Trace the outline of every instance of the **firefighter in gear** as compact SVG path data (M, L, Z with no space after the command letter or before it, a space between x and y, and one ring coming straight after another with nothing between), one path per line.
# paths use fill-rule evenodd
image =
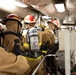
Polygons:
M55 36L54 34L55 40L54 44L55 43L58 43L58 35L56 35L57 30L59 29L60 25L59 21L55 19L51 19L53 20L48 20L47 22L49 27L53 34L54 32Z
M53 20L48 20L47 22L50 29L53 30L54 34L56 30L59 29L60 25L59 21L55 19L51 19Z
M22 35L24 36L23 41L24 42L23 47L24 47L26 52L26 56L25 56L29 62L30 66L30 68L26 74L27 75L31 75L35 69L38 64L39 64L43 57L43 55L42 55L40 50L38 51L40 51L38 56L37 54L37 57L32 56L28 55L31 50L30 49L30 44L32 43L28 43L27 40L27 36L28 32L31 28L35 28L36 21L33 15L27 15L24 19L24 21L26 25L27 29L26 27L26 30L24 30ZM44 31L38 31L39 43L39 50L41 46L43 43L49 42L48 43L48 47L49 47L54 43L55 39L54 35L53 34L47 26L46 28L45 26ZM45 75L43 63L38 70L36 74L37 75Z
M57 41L58 37L57 39L58 35L57 33L59 28L60 28L60 24L58 20L56 19L52 19L47 21L48 25L52 32L53 33L55 34L55 41Z
M20 33L19 35L22 25L20 21L20 18L15 14L9 14L4 20L3 18L3 23L6 25L7 29L5 32L4 46L8 49L8 52L13 52L13 50L17 51L19 51L17 49L19 48L22 50L22 47ZM16 44L18 48L16 49L16 50L13 48L16 48L15 45ZM19 52L18 54L20 54ZM16 52L15 51L15 53L16 53Z
M16 55L12 53L8 53L6 49L5 49L3 45L4 41L3 43L5 37L2 31L4 29L0 30L0 75L24 75L24 74L29 68L28 62L26 58L23 57L25 56L20 55L16 56Z
M60 25L58 21L55 19L51 19L53 20L48 20L47 22L50 29L55 36L55 41L53 45L49 50L47 53L48 54L57 54L55 53L59 50L59 46L58 35L56 35L57 33L57 31ZM56 68L58 68L58 70L61 74L60 67L57 67L56 60L56 58L52 57L47 57L46 60L46 64L47 66L46 67L48 71L50 74L54 74L57 75Z

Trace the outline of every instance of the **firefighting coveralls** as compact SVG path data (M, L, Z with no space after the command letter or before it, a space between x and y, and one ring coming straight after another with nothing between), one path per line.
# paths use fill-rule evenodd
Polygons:
M39 36L40 47L42 43L47 43L45 42L49 41L48 46L49 47L54 43L55 39L54 35L50 29L46 27L44 31L40 31L38 32ZM34 58L26 56L25 57L28 61L30 65L30 69L27 71L25 75L31 75L35 69L42 59L43 57L43 55L38 56L40 57ZM36 71L36 75L45 75L44 68L44 64L42 64L39 68L37 72ZM24 39L25 42L24 45L26 51L29 51L29 49L28 45L26 41L26 36Z
M19 55L17 56L12 53L8 53L7 50L6 52L4 48L0 47L0 75L22 75L29 69L28 60L27 62L26 58L22 57L24 56Z
M21 41L19 37L15 35L11 34L7 34L6 36L5 34L4 45L8 51L9 52L13 52L13 49L15 44L15 40L16 40L18 45L19 45L20 49L22 49ZM18 22L14 20L8 20L7 22L6 20L6 24L7 30L4 32L9 32L10 31L16 33L18 33L20 31L21 27L20 24L18 27Z
M16 56L15 54L7 52L7 51L3 45L5 36L4 35L3 31L0 29L0 75L22 75L29 69L29 65L27 59L23 57L25 56L20 55Z

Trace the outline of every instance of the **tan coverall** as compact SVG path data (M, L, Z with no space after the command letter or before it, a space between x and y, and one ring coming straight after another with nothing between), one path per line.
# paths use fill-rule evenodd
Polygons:
M15 35L9 34L10 35L6 35L4 41L4 46L7 48L8 52L12 52L14 47L14 43L15 45L14 40L17 39L19 40L18 46L19 45L22 50L21 42L19 38ZM6 24L7 30L5 32L11 31L16 33L20 31L21 28L19 24L19 30L17 29L18 27L18 22L16 21L10 20L12 21L7 21ZM17 30L18 30L18 31L17 32Z
M22 57L24 56L18 55L20 56L15 56L14 54L6 52L4 48L0 47L0 75L22 75L29 69L28 60L27 62L26 58Z
M17 56L14 54L12 52L14 45L14 39L19 39L17 36L13 35L9 34L11 35L6 35L4 39L4 45L3 45L5 48L0 47L0 75L24 75L27 70L28 72L29 67L30 67L28 62L26 58L24 56L20 55ZM7 31L5 32L10 31L17 32L17 24L19 24L15 21L9 21L6 23L7 27ZM0 42L3 43L2 38ZM19 44L21 45L20 42Z
M44 43L48 41L49 41L49 46L50 48L53 43L54 43L55 39L54 35L50 29L49 28L45 28L45 31L40 31L38 32L39 36L39 38L40 42ZM30 66L30 68L26 73L25 75L31 75L33 71L34 71L38 64L38 62L39 64L42 59L42 57L43 59L42 54L40 58L39 57L35 59L28 58L26 57L29 62ZM43 63L38 70L36 74L37 75L45 75ZM25 49L27 50L26 46ZM26 39L26 37L24 38ZM26 40L25 41L26 44Z

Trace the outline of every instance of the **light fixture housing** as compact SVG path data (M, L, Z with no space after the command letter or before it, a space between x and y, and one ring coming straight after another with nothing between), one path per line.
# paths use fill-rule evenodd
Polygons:
M64 12L65 10L65 8L64 3L57 3L59 4L55 4L55 7L58 12Z
M14 0L14 4L17 6L24 8L28 7L27 6L27 5L20 1L18 1Z
M25 8L28 6L23 3L15 0L7 0L3 1L5 0L0 0L0 8L3 8L9 10L13 10L17 7L16 6L20 7Z

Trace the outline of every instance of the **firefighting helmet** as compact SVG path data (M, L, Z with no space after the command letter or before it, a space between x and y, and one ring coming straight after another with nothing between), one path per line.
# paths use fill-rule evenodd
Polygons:
M20 21L20 18L15 14L10 14L5 18L15 19Z
M26 17L25 15L24 22L27 23L36 23L35 17L32 15L27 15Z
M5 25L6 23L6 22L10 20L14 20L18 22L22 28L22 25L20 21L20 18L15 14L10 14L8 15L7 16L7 17L3 19Z
M58 20L52 19L53 20L48 20L48 23L52 23L57 27L59 28L60 26L60 24Z

